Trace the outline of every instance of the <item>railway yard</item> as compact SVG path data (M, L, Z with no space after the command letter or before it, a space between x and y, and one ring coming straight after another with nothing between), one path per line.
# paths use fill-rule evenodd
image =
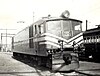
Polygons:
M12 53L10 52L0 52L0 76L71 76L69 75L73 76L71 75L78 76L92 76L96 75L94 76L100 75L100 63L92 62L84 61L80 61L80 65L79 69L76 70L71 72L53 72L50 70L44 67L38 66L36 64L32 65L34 64L31 64L35 62L30 61L27 59L17 59L13 58Z
M13 0L8 1L7 3L7 0L1 1L3 0L0 1L1 5L1 9L4 9L0 11L0 44L0 76L100 76L100 20L99 22L100 14L100 1L98 0L94 0L90 1L90 0L85 1L79 0L78 1L74 0L67 0L61 1L63 0L57 1L55 0L55 2L51 0L38 1L33 0L27 1L29 0L21 0L23 1L17 0L13 1Z

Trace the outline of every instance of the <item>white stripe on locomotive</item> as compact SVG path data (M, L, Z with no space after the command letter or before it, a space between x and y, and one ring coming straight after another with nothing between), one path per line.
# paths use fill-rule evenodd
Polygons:
M58 43L58 40L62 40L63 39L64 41L63 46L66 47L72 47L73 43L74 40L77 44L81 44L83 42L83 38L82 34L78 34L78 35L70 39L65 41L65 39L57 36L49 34L50 33L46 34L48 33L44 34L45 35L47 36L42 36L42 37L34 40L34 42L39 42L39 44L48 44L58 47L60 47ZM82 41L81 42L81 40L82 40Z

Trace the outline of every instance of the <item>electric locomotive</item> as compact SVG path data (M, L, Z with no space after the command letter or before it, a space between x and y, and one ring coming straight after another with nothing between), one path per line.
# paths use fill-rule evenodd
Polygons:
M14 57L18 57L18 56L22 57L24 56L29 57L33 60L37 61L38 66L39 65L42 65L47 67L53 70L61 71L65 71L74 70L78 68L79 66L78 54L76 50L73 49L75 49L77 45L81 44L83 40L82 31L82 21L75 19L69 18L69 13L70 12L66 11L65 12L64 11L60 17L50 17L50 14L48 17L44 17L31 25L28 27L27 27L18 33L13 37L12 45L13 51L13 55ZM66 16L67 13L67 18Z

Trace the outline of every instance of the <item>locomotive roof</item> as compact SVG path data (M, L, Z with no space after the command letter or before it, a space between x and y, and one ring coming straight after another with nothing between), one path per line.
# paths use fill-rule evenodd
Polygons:
M46 19L46 21L50 21L57 20L69 20L82 22L82 21L75 19L70 18L66 18L58 17L59 18L54 18Z
M48 18L49 17L43 17L43 18L39 20L32 24L34 24L41 23L45 21L48 22L48 21L61 20L70 20L80 22L82 23L82 21L80 20L69 18L56 17L52 17Z
M52 17L48 18L49 17L45 17L33 23L29 26L28 26L22 30L17 33L17 34L26 29L32 25L36 24L35 25L41 24L46 21L46 22L56 20L70 20L80 22L82 23L82 21L80 20L69 18L56 17Z

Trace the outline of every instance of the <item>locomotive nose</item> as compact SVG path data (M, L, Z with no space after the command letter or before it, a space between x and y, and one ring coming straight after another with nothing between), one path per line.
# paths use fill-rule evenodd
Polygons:
M63 54L63 59L66 65L71 64L72 58L71 54Z

